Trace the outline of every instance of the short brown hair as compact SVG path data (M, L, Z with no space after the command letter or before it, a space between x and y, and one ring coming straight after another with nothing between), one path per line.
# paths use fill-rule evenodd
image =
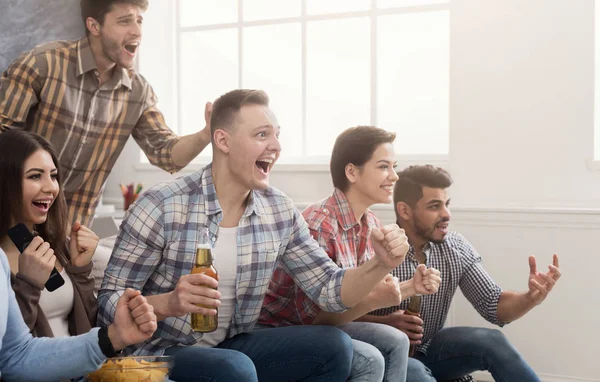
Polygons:
M89 32L86 25L86 21L88 17L92 17L102 25L104 23L105 15L111 11L113 5L118 3L134 5L139 7L145 11L148 7L148 0L80 0L81 15L83 20L85 29L87 35Z
M236 118L240 110L243 106L251 104L269 106L269 97L263 90L237 89L222 95L216 99L213 105L210 122L211 126L211 142L213 139L214 133L217 129L228 130L232 128L235 124Z
M453 181L449 173L442 168L429 165L413 165L397 173L399 178L395 185L393 198L395 207L400 201L405 203L412 207L423 197L423 187L438 188L445 189L451 186Z
M351 163L358 167L363 165L372 158L374 151L382 144L387 143L391 143L395 140L396 134L373 126L357 126L345 130L338 136L334 144L330 162L330 171L334 187L346 192L350 184L345 171L346 166Z

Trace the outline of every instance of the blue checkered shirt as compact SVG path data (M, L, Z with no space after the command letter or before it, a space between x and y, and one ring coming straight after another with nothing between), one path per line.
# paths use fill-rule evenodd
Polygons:
M117 301L127 287L138 289L146 296L163 294L174 290L180 277L190 273L193 266L200 227L208 226L213 245L217 239L223 214L217 198L212 176L212 167L209 165L202 170L171 182L157 185L142 194L140 198L128 211L122 224L98 297L98 324L107 325L113 321ZM276 264L281 264L308 296L326 311L341 312L347 309L340 297L342 279L345 271L335 265L312 237L305 221L290 199L278 190L270 187L262 191L252 190L238 226L237 247L236 303L228 336L252 331L256 323ZM139 355L151 355L162 354L166 348L178 345L193 345L203 334L192 332L190 314L180 317L170 317L158 323L158 328L151 340L129 347L125 352ZM214 258L217 271L219 258Z
M453 297L459 286L464 295L481 316L491 323L502 326L497 317L497 311L498 303L502 290L482 267L480 256L472 245L460 233L450 232L441 244L427 243L424 249L427 267L432 267L440 270L442 282L437 293L430 295L423 295L421 301L421 317L424 322L424 330L422 344L415 349L426 354L427 349L432 338L445 324ZM404 262L391 272L402 281L412 279L418 263L414 255L414 248L411 246ZM398 306L377 310L371 313L379 316L388 315L399 309L405 310L410 300L405 300Z

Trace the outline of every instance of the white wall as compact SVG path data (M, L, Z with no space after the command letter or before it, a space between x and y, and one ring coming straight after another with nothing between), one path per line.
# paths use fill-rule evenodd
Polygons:
M600 230L600 173L588 170L586 163L593 153L593 22L594 8L592 0L451 0L450 151L448 166L457 182L452 189L454 212L454 228L465 234L482 254L486 268L503 288L521 290L526 287L528 269L527 256L534 253L544 265L550 261L552 253L559 253L564 276L547 301L524 318L502 329L545 381L600 381L600 337L597 325L600 315L600 300L596 274L600 264L596 243ZM325 197L332 190L328 172L281 172L276 167L271 182L301 204ZM133 164L137 162L138 153L134 144L128 147L108 181L105 202L119 201L118 182L141 181L148 185L171 176L159 171L138 171ZM464 299L458 297L450 325L485 325ZM391 221L390 210L377 210L384 220Z

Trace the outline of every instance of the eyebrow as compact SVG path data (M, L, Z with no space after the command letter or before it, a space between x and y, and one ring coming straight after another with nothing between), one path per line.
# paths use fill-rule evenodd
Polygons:
M38 168L31 168L24 173L26 174L32 172L39 172L43 173L46 172L42 169ZM53 172L57 172L57 169L55 168L49 171L52 173Z
M376 162L378 163L383 162L383 163L390 164L397 164L397 161L394 160L394 161L387 160L383 159L380 160Z
M137 16L133 13L128 13L128 14L121 16L117 17L118 22L119 21L129 18L135 17ZM143 20L143 16L141 15L140 15L136 17L138 17Z
M256 127L256 128L252 130L255 131L265 128L269 128L275 130L281 130L280 126L275 127L275 126L268 124L267 125L263 125Z
M440 203L444 204L442 200L439 199L435 199L430 201L426 204L429 205L431 205ZM452 199L447 199L446 203L445 204L451 203L450 202L450 200Z

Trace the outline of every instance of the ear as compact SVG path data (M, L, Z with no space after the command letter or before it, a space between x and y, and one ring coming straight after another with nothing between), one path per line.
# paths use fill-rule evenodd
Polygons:
M213 135L214 143L215 148L218 149L227 155L231 150L230 134L224 130L220 129L216 129Z
M396 205L396 212L397 216L403 220L410 220L412 217L412 209L409 205L404 202L398 202Z
M90 33L91 34L97 37L99 35L100 31L100 23L92 17L88 17L85 22L86 26Z
M355 183L356 181L359 169L354 165L354 164L350 163L345 166L345 174L350 183Z

